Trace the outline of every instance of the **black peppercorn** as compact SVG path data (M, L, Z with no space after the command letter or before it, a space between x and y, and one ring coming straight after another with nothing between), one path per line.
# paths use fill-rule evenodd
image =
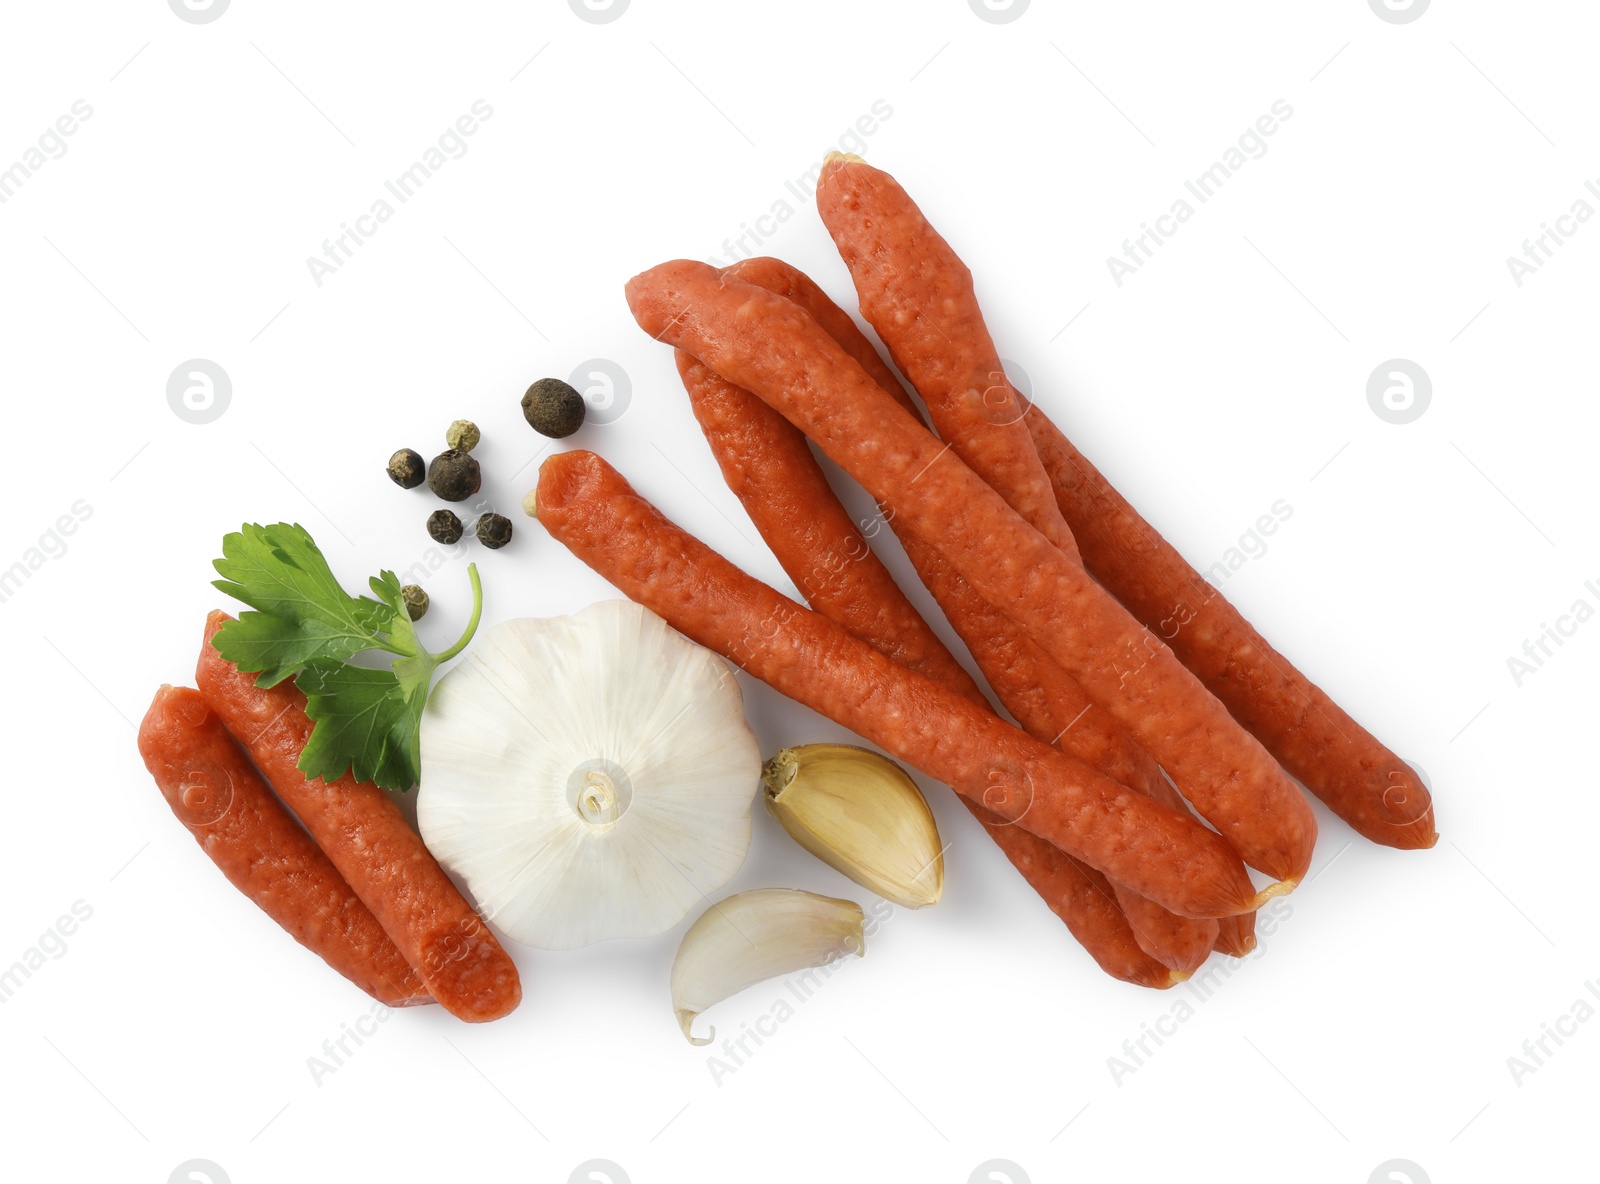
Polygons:
M513 529L511 521L503 515L489 513L480 517L475 528L477 537L482 545L491 549L498 549L504 547L511 540Z
M584 423L586 404L578 391L566 382L553 378L544 378L534 383L522 398L521 405L526 420L536 431L554 438L563 438L576 432Z
M449 449L434 458L428 465L427 478L430 489L443 500L451 502L463 501L481 489L481 471L478 462L467 453L456 449Z
M436 541L443 544L456 544L463 536L463 524L455 513L446 509L441 509L432 513L427 520L427 529L430 536Z
M403 448L393 453L388 462L387 469L388 476L399 486L406 489L415 488L425 480L425 465L422 456L410 448Z

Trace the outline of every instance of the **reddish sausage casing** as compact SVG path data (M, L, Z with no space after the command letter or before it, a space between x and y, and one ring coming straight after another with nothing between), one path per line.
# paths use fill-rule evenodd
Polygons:
M1120 783L1187 811L1153 759L1061 669L1028 641L1009 619L980 598L933 547L908 531L899 536L910 561L1004 705L1035 738L1053 744ZM1085 879L1049 870L1066 857L1017 827L1006 828L985 811L979 818L1034 887L1055 893L1046 899L1079 938L1107 941L1102 932L1108 923L1131 928L1141 949L1181 975L1191 973L1209 955L1218 933L1217 921L1179 918L1123 886L1113 885L1122 912L1094 909L1086 915L1075 890L1086 884L1105 884L1104 877ZM821 483L823 494L808 500L808 523L843 513L800 431L755 396L713 375L729 420L764 425L759 454L732 462L740 469L758 471L765 502L771 487ZM799 305L895 400L920 419L922 413L853 319L802 272L781 260L759 257L730 266L723 273L785 296ZM869 552L841 569L833 600L895 602L919 625L923 622L897 585L871 586L863 572L876 562ZM830 608L831 585L819 596L807 595L812 605L893 658L898 653ZM957 681L901 658L904 663L988 705L963 670ZM762 519L771 516L740 494L758 527L783 562L784 546ZM780 515L775 528L793 550L812 535L810 529L788 528ZM707 432L726 474L730 463L725 454L745 441L714 438ZM693 367L706 367L679 351L679 368L688 386ZM1046 475L1034 462L1047 498L1053 498ZM1031 452L1033 445L1024 431L1019 446ZM1104 966L1101 949L1090 950Z
M718 373L777 408L912 530L937 548L979 595L1007 614L1157 759L1200 813L1223 833L1245 861L1283 882L1282 892L1298 883L1310 861L1316 833L1316 820L1305 799L1274 761L1159 639L1137 622L1071 559L1015 513L1005 501L885 391L798 306L761 288L719 275L705 264L679 260L657 266L629 281L625 292L636 320L649 334L695 355Z
M157 693L138 731L140 753L171 809L229 881L296 939L354 984L389 1007L433 1002L422 981L338 871L261 779L244 752L196 690L163 686Z
M977 300L970 271L892 176L856 158L834 153L824 165L817 186L817 209L855 283L862 313L884 341L893 360L922 397L938 433L969 466L999 492L1014 509L1067 555L1078 557L1073 536L1054 501L1049 482L1022 421L1024 408L1011 390Z
M438 1002L458 1018L474 1022L496 1019L514 1010L522 994L516 966L482 920L461 895L384 790L346 775L333 783L305 778L296 765L314 726L305 711L305 697L288 680L268 689L256 686L254 677L224 660L211 643L211 636L229 619L223 612L211 613L196 673L199 689L229 729L244 744L263 773L419 973Z
M1024 709L1037 716L1047 713L1063 715L1062 724L1042 737L1122 784L1168 801L1170 789L1156 762L1058 666L1054 665L1006 616L981 599L933 546L904 529L895 531L918 574L970 650L997 695L1024 727L1038 735L1019 714L1017 700L1027 700ZM848 313L835 304L809 277L783 261L760 256L731 266L723 273L787 297L806 311L876 383L910 413L921 419L917 406ZM797 438L801 432L768 408ZM890 529L895 529L894 515L886 514ZM741 391L745 399L760 402L754 395Z
M803 435L777 412L751 394L727 382L681 350L676 361L692 406L725 478L788 575L812 606L888 657L947 686L989 711L988 699L911 604L836 497ZM1103 876L1021 827L1005 823L981 805L958 795L1006 856L1104 970L1124 980L1161 989L1174 984L1169 966L1143 954L1129 920L1118 908Z
M1021 731L952 690L900 666L823 616L801 606L740 570L660 514L599 457L582 450L550 456L541 466L536 498L538 518L558 541L632 599L657 613L687 637L721 654L791 698L826 715L914 767L1183 915L1202 917L1227 915L1256 908L1260 901L1228 843L1184 814L1128 789Z
M1431 848L1437 837L1430 793L1414 770L1365 729L1263 638L1222 594L1202 577L1127 501L1036 406L1026 416L1038 454L1052 480L1058 504L1077 535L1087 568L1139 619L1164 639L1173 651L1289 771L1359 833L1377 843L1403 849Z
M987 706L981 691L907 599L835 495L802 434L769 405L723 379L690 355L678 351L676 361L692 408L726 481L805 600L895 661L945 683Z

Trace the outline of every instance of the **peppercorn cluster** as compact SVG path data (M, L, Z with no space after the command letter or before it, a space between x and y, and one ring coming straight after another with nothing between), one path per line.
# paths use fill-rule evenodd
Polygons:
M403 489L417 488L425 481L433 494L446 502L459 503L476 494L482 487L482 469L472 453L481 441L480 429L470 420L458 419L451 423L445 433L446 449L427 462L414 450L405 447L392 454L387 467L388 476ZM505 516L491 512L482 514L474 525L474 532L480 543L491 549L500 549L510 542L513 533L512 522ZM458 543L464 535L463 523L453 510L442 508L431 512L425 525L429 536L437 542L448 545ZM416 616L426 611L427 597L418 589L414 590L420 598Z
M452 420L445 433L445 449L428 462L414 449L403 448L393 453L386 466L389 478L403 489L414 489L426 481L431 492L445 502L460 503L475 495L482 487L482 469L472 453L481 441L481 431L471 420ZM533 383L521 399L522 414L531 427L545 436L558 439L570 436L583 425L587 406L581 394L568 383L556 378L543 378ZM514 526L506 516L490 512L480 515L472 529L479 542L488 549L501 549L511 541ZM430 513L426 522L427 533L434 541L451 546L463 539L466 529L455 511L443 507ZM408 609L416 602L416 617L426 610L427 598L420 588L408 587L417 594L407 600Z

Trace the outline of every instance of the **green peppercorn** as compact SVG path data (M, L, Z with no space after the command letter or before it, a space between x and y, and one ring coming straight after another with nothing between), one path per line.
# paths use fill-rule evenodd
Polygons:
M448 448L469 454L481 441L481 434L477 426L469 420L459 419L452 422L448 428L445 436Z
M415 488L425 480L425 462L420 454L408 448L403 448L393 453L388 462L387 469L388 476L399 486L406 489Z
M511 540L513 529L511 521L503 515L491 513L479 517L475 529L478 540L486 547L492 549L502 548Z
M414 622L422 618L429 609L429 597L425 590L416 585L403 585L400 590L402 600L409 619Z
M441 509L432 513L427 520L427 531L434 540L443 544L455 544L460 540L464 532L463 524L455 513L447 509Z
M576 432L584 423L586 404L578 391L566 382L553 378L543 378L534 383L522 398L521 405L526 420L536 431L553 438L563 438Z
M478 492L481 487L481 472L478 462L466 452L453 449L449 449L434 458L428 465L427 478L430 489L443 500L451 502L462 501Z

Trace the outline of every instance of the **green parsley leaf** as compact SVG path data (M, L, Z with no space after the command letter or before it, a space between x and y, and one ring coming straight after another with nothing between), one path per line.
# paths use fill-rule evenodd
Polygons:
M347 773L389 789L410 789L420 778L419 726L436 668L465 648L476 630L482 607L481 586L475 564L467 568L474 595L474 611L464 635L446 651L433 655L422 645L404 605L398 576L386 569L368 582L375 597L350 596L338 583L320 550L303 527L281 523L270 526L247 525L225 538L215 586L256 609L223 626L212 640L221 655L247 673L256 673L258 686L272 686L292 675L307 699L307 712L315 726L297 767L308 776L333 781ZM371 650L391 655L388 666L353 665L346 660Z
M428 690L426 680L406 694L392 671L342 664L317 664L304 668L296 677L296 684L307 697L307 713L314 722L313 732L297 764L303 774L332 782L348 771L359 781L372 781L386 788L408 788L416 782L420 764L418 729Z
M374 636L387 628L393 609L368 597L351 597L341 588L309 533L301 526L281 523L265 527L248 524L223 539L223 558L213 564L222 578L213 586L258 610L244 613L217 634L218 652L245 672L259 673L258 684L269 688L309 663L323 661L339 662L374 646Z

